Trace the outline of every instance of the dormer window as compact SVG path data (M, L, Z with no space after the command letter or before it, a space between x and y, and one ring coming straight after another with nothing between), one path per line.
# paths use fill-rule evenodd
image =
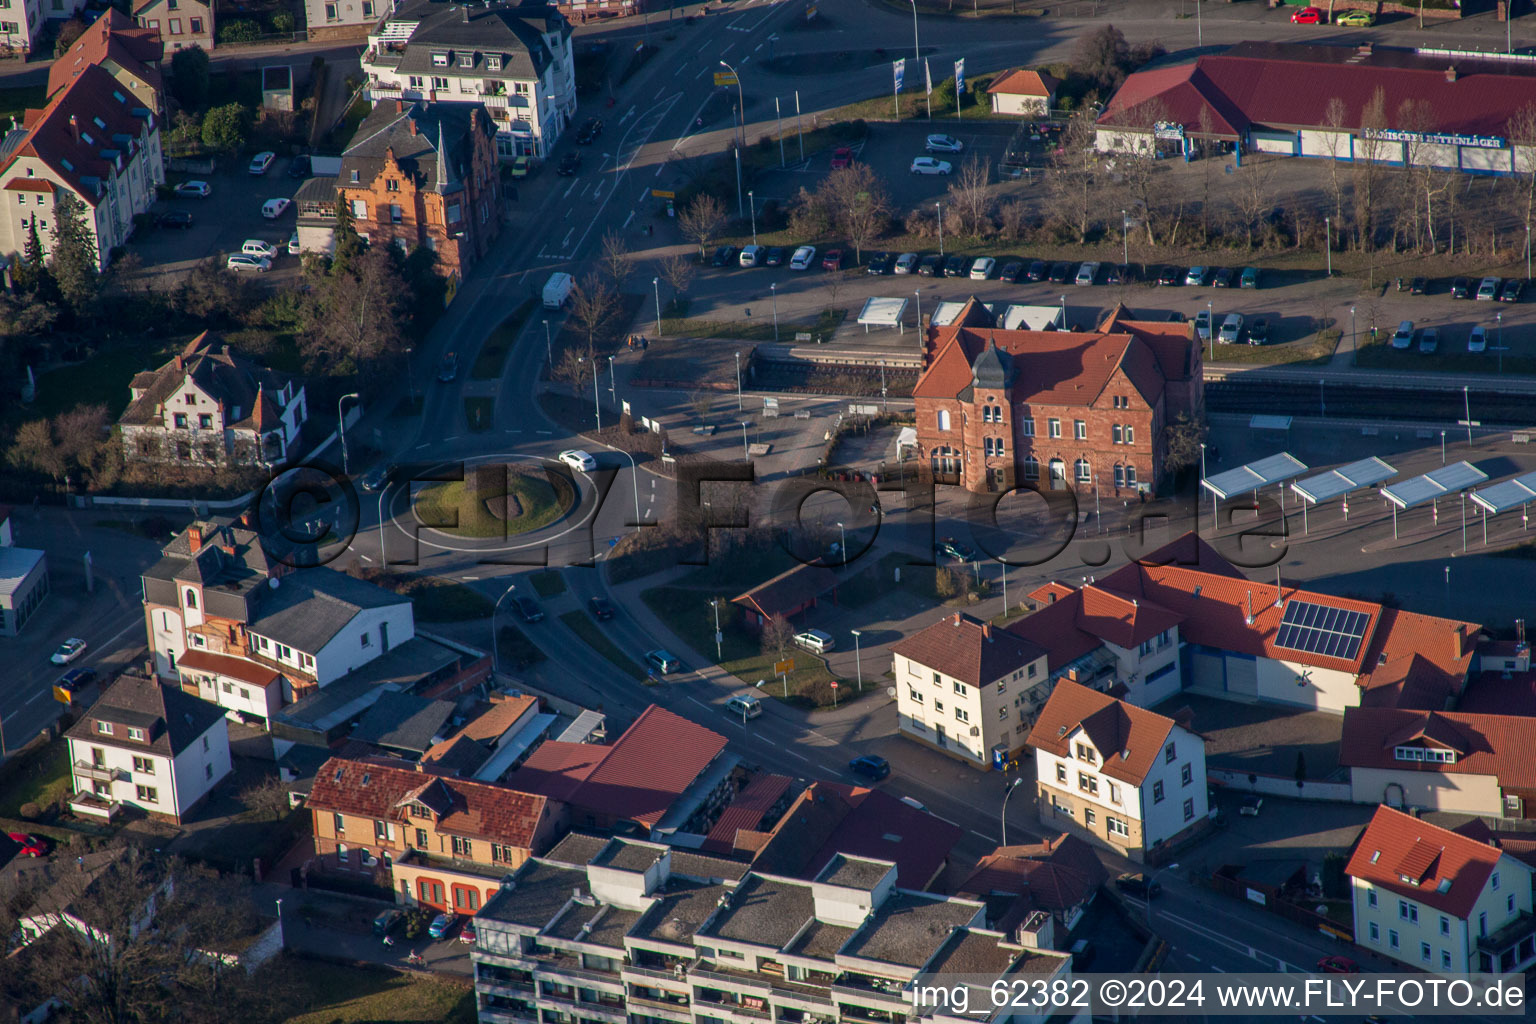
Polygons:
M1092 748L1087 745L1082 743L1075 744L1075 752L1077 759L1092 764L1096 764L1096 755Z
M474 63L474 56L473 52L463 52L458 54L458 66L462 68L472 68Z
M1456 751L1411 746L1399 746L1394 749L1394 759L1398 761L1454 764L1457 756Z
M502 68L502 57L499 55L487 55L486 60L488 71L500 71Z
M432 62L434 66L445 67L449 65L449 54L445 51L441 51L432 53Z
M127 727L128 739L136 741L143 741L145 735L143 729L136 727Z
M97 720L97 733L110 736L114 731L112 723Z
M99 129L106 131L107 126L103 120L99 117L93 117L92 119ZM113 93L120 98L120 94Z

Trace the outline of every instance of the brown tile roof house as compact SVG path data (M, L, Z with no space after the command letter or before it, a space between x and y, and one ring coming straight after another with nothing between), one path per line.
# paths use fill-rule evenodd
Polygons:
M1048 73L1027 69L1017 68L998 75L987 89L988 93L998 93L1044 97L1053 96L1061 82Z
M1063 916L1088 902L1108 879L1109 873L1092 847L1082 839L1063 833L1034 844L1000 847L982 858L970 876L955 889L958 894L982 899L995 893L1025 895L1032 906Z
M223 709L154 680L131 674L124 674L117 679L64 735L82 742L98 744L119 739L118 731L126 738L128 728L143 729L144 740L122 744L136 749L145 749L172 758L193 745L210 728L223 719ZM112 724L115 730L111 736L104 736L98 729L97 722Z
M726 738L660 707L651 704L614 743L607 745L547 741L534 750L507 783L516 788L548 796L607 824L630 820L654 829L679 798L691 787L725 749Z
M790 617L816 604L819 598L830 592L835 602L836 575L828 567L801 563L752 588L732 599L733 604L741 605L749 614L757 617L755 626L777 614Z
M938 669L960 681L973 686L980 686L1013 672L1021 666L1037 659L1045 653L1043 649L1025 638L964 613L956 612L903 639L891 648L892 653L926 666Z
M1080 725L1096 749L1105 753L1105 761L1099 770L1105 775L1139 787L1145 779L1175 724L1174 720L1063 679L1058 681L1029 735L1028 744L1063 758L1072 757L1068 740ZM1112 751L1121 751L1123 756L1109 756Z
M318 771L307 804L313 811L349 815L383 821L404 821L406 805L417 802L433 810L437 831L530 849L535 845L544 816L552 810L546 797L507 787L459 779L452 779L370 763L332 758Z
M1487 775L1496 778L1503 789L1536 790L1536 719L1515 716L1371 707L1358 707L1345 710L1338 762L1345 767L1466 775ZM1451 760L1402 760L1395 755L1399 748L1441 752Z
M728 855L736 851L738 831L757 833L766 819L787 803L793 779L772 773L763 773L756 776L724 809L707 836L703 848L712 852Z
M132 90L149 109L163 112L163 79L160 66L164 53L163 43L153 30L134 25L129 17L115 8L109 8L49 67L46 94L51 96L75 79L88 66L99 66Z
M1465 920L1469 915L1500 858L1501 850L1453 831L1446 830L1392 808L1380 806L1360 838L1346 868L1347 875Z

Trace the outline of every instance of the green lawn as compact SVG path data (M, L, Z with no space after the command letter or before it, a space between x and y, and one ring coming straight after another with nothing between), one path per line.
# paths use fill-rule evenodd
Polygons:
M648 674L612 641L599 624L583 611L575 610L559 615L561 621L599 654L633 679L644 680Z
M1213 363L1325 365L1332 359L1342 334L1337 329L1327 329L1300 341L1278 344L1252 345L1217 345Z
M457 526L430 526L455 536L479 538L497 538L526 532L544 527L558 519L571 506L574 495L557 493L556 487L569 488L569 483L556 476L554 486L540 474L515 473L508 477L508 491L517 498L521 506L521 514L510 520L497 519L482 502L474 500L467 494L465 481L448 481L423 488L415 498L418 519L426 525L455 522Z
M172 353L184 347L185 339L158 345L142 344L108 348L94 354L84 363L60 367L38 376L37 400L23 411L27 419L56 415L80 405L104 404L112 421L119 417L130 400L128 382L136 372L156 367L166 361Z
M775 326L772 320L734 321L719 321L696 319L662 319L662 336L669 339L686 338L726 338L770 342L775 338ZM794 333L809 327L811 332L825 338L830 337L847 316L845 309L832 310L828 309L818 314L812 324L785 319L780 322L778 332L781 340L793 340Z
M0 788L0 817L16 819L20 817L21 805L34 803L43 809L68 793L70 786L69 758L67 741L57 738L30 756L30 764L25 765Z
M446 1024L474 1024L476 1016L473 990L463 982L445 980L424 974L400 974L393 971L351 967L293 957L277 960L269 971L281 1010L276 1019L286 1024L400 1024L407 1022L442 1022Z
M46 86L42 84L30 86L0 88L0 116L10 118L16 122L20 121L25 110L29 108L42 108L46 102Z
M470 373L472 380L492 380L500 377L508 354L522 329L537 300L529 298L486 338L475 358Z
M565 592L567 588L565 581L561 573L555 570L545 570L531 575L530 582L540 597L545 598L550 598Z

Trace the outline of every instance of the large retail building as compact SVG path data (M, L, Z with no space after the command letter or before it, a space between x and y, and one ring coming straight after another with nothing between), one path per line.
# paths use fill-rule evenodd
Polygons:
M1235 144L1238 160L1253 152L1441 167L1482 174L1525 172L1531 165L1531 143L1512 141L1523 108L1532 107L1531 124L1536 127L1536 58L1440 50L1249 43L1190 62L1156 67L1130 75L1098 118L1096 146L1102 151L1157 148L1167 156L1191 155L1199 143Z

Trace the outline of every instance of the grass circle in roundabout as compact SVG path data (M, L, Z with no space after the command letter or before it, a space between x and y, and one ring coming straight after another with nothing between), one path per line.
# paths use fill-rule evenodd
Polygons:
M577 494L570 480L560 473L550 472L532 462L490 462L465 467L463 480L441 482L421 487L413 500L417 520L426 527L453 537L485 539L532 532L557 521L576 506ZM438 525L457 522L456 526Z

